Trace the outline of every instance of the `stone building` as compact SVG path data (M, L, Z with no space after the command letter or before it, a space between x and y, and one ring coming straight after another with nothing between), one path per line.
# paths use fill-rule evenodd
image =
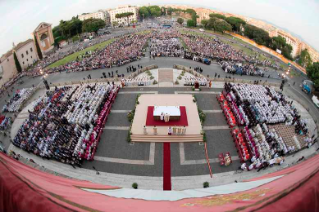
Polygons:
M109 25L110 23L110 16L108 12L109 11L103 10L99 10L99 11L91 13L83 13L83 14L78 16L79 20L83 21L91 18L96 19L100 19L104 21L105 21L106 25Z
M17 58L20 64L23 71L33 64L38 60L38 53L37 55L35 44L33 39L29 39L16 45L13 44L13 48L9 51L0 57L0 65L3 73L1 82L3 81L7 81L8 80L18 73L17 70L14 59L13 53L15 52L17 56ZM3 83L0 83L1 86Z
M38 26L34 31L32 36L36 38L42 53L44 53L44 54L52 49L53 49L54 39L52 31L51 24L43 22L38 25Z
M109 9L108 11L110 15L110 19L112 26L114 22L118 22L118 24L125 25L129 24L126 22L129 21L130 24L131 23L138 20L138 8L134 6L126 5L122 6L118 6L117 8L113 9ZM121 18L116 18L116 14L126 13L128 12L132 12L133 14L133 15L129 17L129 20L125 17Z

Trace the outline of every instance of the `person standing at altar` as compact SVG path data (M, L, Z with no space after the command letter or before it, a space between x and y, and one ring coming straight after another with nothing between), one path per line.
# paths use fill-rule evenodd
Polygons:
M182 133L182 128L180 127L178 127L178 135L181 135Z
M164 113L162 112L160 116L160 120L163 121L164 121Z
M173 127L173 135L176 135L177 131L177 128L175 127Z
M168 127L168 135L172 135L172 127L170 127L172 126Z
M167 113L165 113L164 116L164 121L167 122L169 121L169 118Z
M170 116L167 112L165 115L165 118L166 116L165 122L169 122Z
M153 130L154 135L157 135L157 127L155 126L154 125Z
M145 125L143 129L144 135L148 134L147 133L147 129Z
M182 134L185 135L186 133L186 127L184 126L182 130Z

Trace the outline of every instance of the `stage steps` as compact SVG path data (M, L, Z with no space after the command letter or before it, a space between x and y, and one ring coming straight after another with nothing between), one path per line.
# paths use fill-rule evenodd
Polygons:
M131 135L131 138L132 142L203 142L203 135L170 135L172 136L166 135Z
M173 83L173 69L169 68L160 68L162 69L158 69L158 80L160 83L163 82L169 82Z

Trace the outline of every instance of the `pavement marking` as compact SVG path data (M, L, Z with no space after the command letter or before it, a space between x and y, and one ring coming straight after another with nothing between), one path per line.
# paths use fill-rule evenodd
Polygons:
M221 110L201 110L205 113L220 113L223 111Z
M205 126L204 125L203 130L216 130L229 129L229 126L227 125L223 126Z
M132 111L133 110L111 110L111 113L128 113Z
M107 126L102 129L104 130L129 130L130 127L122 126Z
M158 94L158 91L131 91L129 92L120 92L117 94Z
M176 91L173 93L178 94L211 94L216 95L222 93L220 92L210 91L206 92L200 91Z
M94 160L106 162L119 163L125 164L138 165L154 165L155 163L155 143L150 143L150 147L149 160L134 160L128 159L116 158L104 157L100 156L96 156L95 155Z
M185 152L184 143L179 143L180 160L180 165L192 165L203 164L207 164L207 160L206 159L190 160L186 160L185 157ZM217 158L216 158L209 159L209 162L212 163L218 163L219 161L219 159ZM231 156L232 160L232 161L239 160L239 157L237 156Z

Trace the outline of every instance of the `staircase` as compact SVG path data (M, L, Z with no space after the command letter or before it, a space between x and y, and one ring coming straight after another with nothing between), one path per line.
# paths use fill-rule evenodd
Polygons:
M168 86L173 86L173 69L169 68L161 68L163 69L158 69L158 79L159 85L161 85L165 87Z
M197 134L191 135L170 135L172 136L166 135L143 135L138 134L140 135L131 135L131 138L132 142L203 142L203 135L195 135Z

